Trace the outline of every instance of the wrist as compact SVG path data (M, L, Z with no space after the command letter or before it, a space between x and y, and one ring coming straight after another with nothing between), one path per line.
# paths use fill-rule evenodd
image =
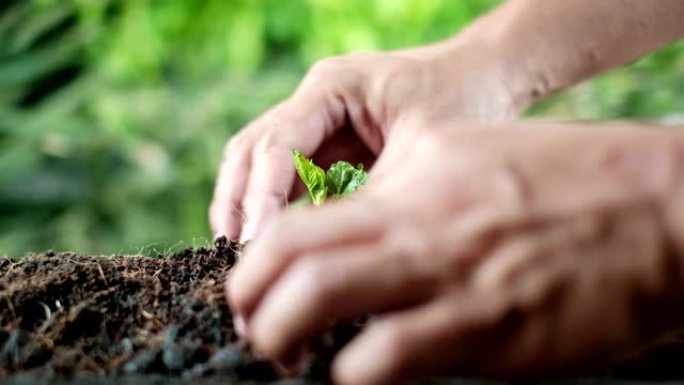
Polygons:
M455 38L442 42L439 51L431 58L434 64L439 70L435 72L446 74L446 78L452 79L451 86L463 89L465 98L474 99L480 99L478 104L485 110L489 112L490 116L483 116L485 121L494 120L489 118L498 118L513 119L537 102L551 93L544 78L538 74L525 68L507 57L505 48L485 35L476 33L467 30Z
M603 71L629 62L683 36L684 26L681 22L684 8L681 1L673 0L654 2L609 0L598 2L590 0L509 0L488 14L479 19L453 39L455 45L471 45L490 56L487 60L502 79L518 109L523 110L549 95L572 86Z
M555 92L572 84L572 80L564 79L563 71L558 70L548 63L544 55L538 52L538 44L516 25L520 15L528 11L523 8L531 4L527 1L508 1L477 20L455 36L444 41L419 49L418 54L440 63L442 68L450 68L451 72L463 72L471 75L472 81L484 85L502 103L509 116L514 117L541 100Z
M458 47L467 46L479 51L483 62L487 62L488 71L493 74L507 91L513 107L520 113L549 96L574 84L596 71L591 67L595 64L593 60L585 60L593 54L586 52L572 51L570 47L564 47L570 43L561 39L555 40L552 35L547 35L547 30L551 29L538 13L539 4L535 1L523 0L511 1L506 2L474 23L453 39L453 46Z

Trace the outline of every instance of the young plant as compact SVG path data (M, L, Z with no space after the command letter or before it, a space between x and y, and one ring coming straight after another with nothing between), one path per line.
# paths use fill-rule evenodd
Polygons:
M293 157L295 166L299 176L306 186L312 201L314 205L318 205L323 204L328 197L338 199L353 193L366 183L369 175L364 171L362 163L356 167L345 161L338 161L331 166L327 172L302 155L299 151L293 149Z

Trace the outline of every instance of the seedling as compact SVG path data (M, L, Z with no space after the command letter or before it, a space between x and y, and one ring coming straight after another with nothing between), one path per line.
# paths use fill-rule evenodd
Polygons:
M298 150L293 150L293 156L295 167L301 179L307 188L311 199L314 205L320 205L324 203L328 197L338 199L353 193L366 183L368 176L361 163L356 167L345 161L339 161L333 164L326 173L321 167L314 164L313 161L305 157Z

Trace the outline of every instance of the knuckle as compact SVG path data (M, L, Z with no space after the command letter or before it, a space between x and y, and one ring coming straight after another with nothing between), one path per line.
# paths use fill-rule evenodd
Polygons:
M253 149L253 155L258 156L264 155L271 156L278 156L285 155L289 158L294 143L302 141L297 135L298 125L294 123L299 121L298 107L289 101L286 101L276 108L262 116L258 121L262 128L259 134L251 142Z
M333 78L338 75L340 71L344 65L344 59L341 57L330 57L319 60L312 65L309 70L307 74L307 78L314 78L318 79Z
M224 153L223 154L224 158L228 158L233 154L249 146L249 141L246 135L239 133L229 139L224 149Z
M363 60L359 60L357 55L347 55L322 59L311 66L302 83L304 89L312 87L320 90L335 91L343 91L349 89L354 89L362 83L364 78L362 75L366 72L367 65L363 64Z
M289 153L290 148L287 148L286 142L282 137L283 130L279 130L276 125L273 130L268 130L261 135L257 142L255 146L255 154L270 154L276 152L288 151Z

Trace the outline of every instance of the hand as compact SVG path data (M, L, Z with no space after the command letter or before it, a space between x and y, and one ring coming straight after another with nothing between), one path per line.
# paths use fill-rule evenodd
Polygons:
M290 150L297 149L324 167L339 159L370 166L393 134L398 123L413 115L436 119L463 118L478 120L498 120L514 117L526 104L512 100L507 86L501 83L503 76L483 44L470 44L459 41L412 50L388 53L362 53L324 60L314 65L293 95L246 127L229 141L225 149L210 209L210 224L216 236L222 234L232 239L250 240L264 222L304 189L293 189L295 173Z
M338 354L332 366L335 383L359 385L393 383L420 376L450 373L495 376L539 376L594 368L618 358L681 319L683 261L667 246L673 244L667 207L676 189L680 187L682 143L676 132L625 126L582 127L540 125L466 130L420 129L409 146L392 150L404 158L395 158L391 174L371 175L369 183L353 197L318 208L293 209L277 217L250 245L227 283L230 306L246 323L246 334L256 350L269 358L287 363L298 356L304 345L336 321L371 313L378 315L362 333Z

